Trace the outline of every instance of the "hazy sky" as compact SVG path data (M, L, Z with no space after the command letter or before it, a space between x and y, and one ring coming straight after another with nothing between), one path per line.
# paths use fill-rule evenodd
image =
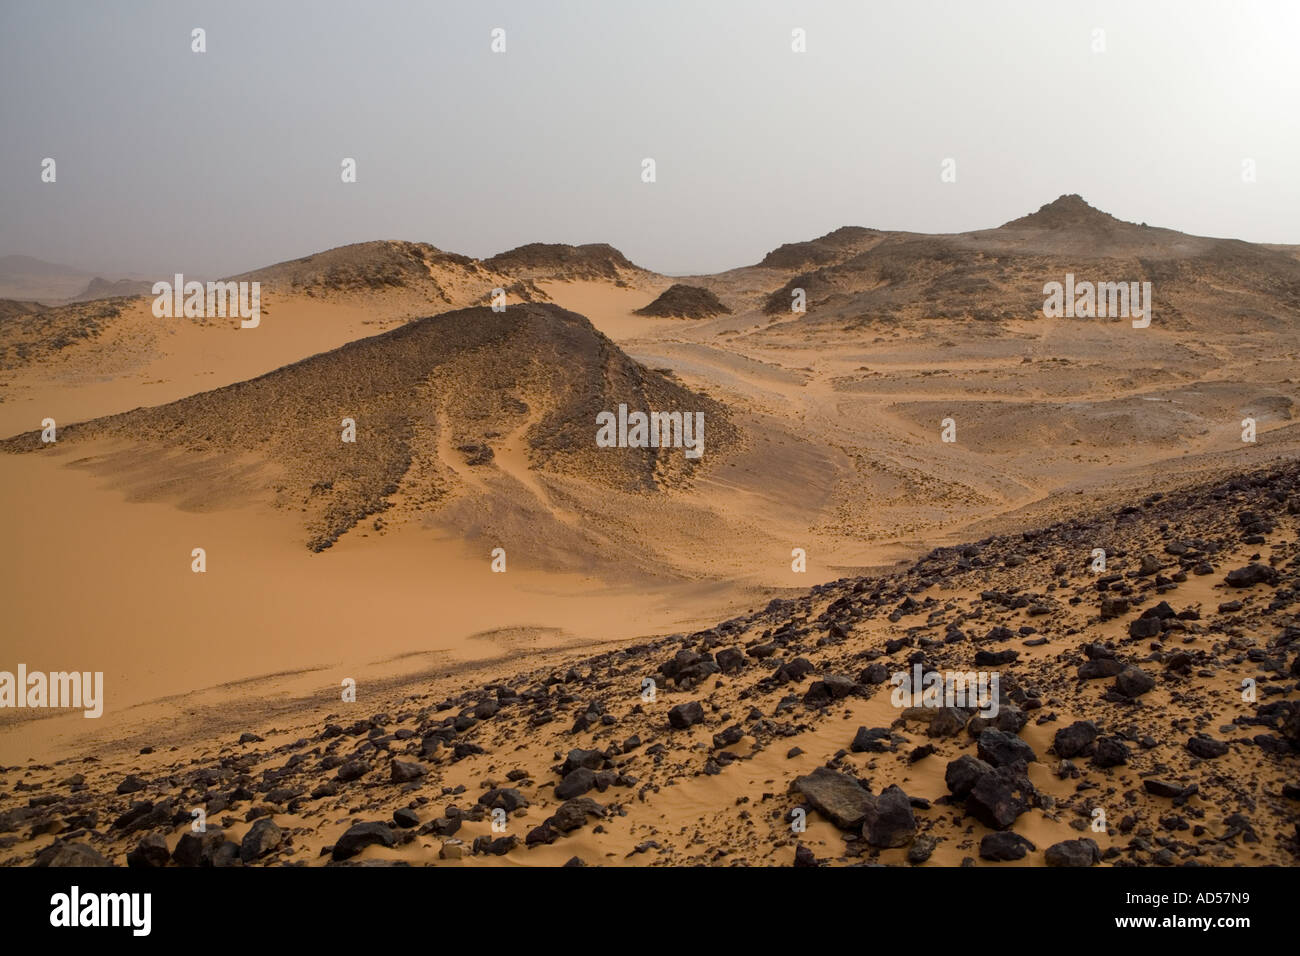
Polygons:
M0 0L0 253L23 253L96 271L225 275L359 240L394 238L426 241L448 250L483 257L526 242L610 242L642 266L669 273L709 272L754 263L769 249L849 224L923 231L957 231L999 225L1070 191L1118 217L1204 234L1300 244L1300 2L1024 2L621 0L238 2ZM357 183L339 181L343 157L357 159ZM206 29L207 53L191 53L192 28ZM44 157L57 160L57 183L39 179ZM791 52L791 30L806 29L807 53ZM941 161L956 159L957 182L940 182ZM644 157L657 161L657 183L640 181ZM494 27L506 29L506 53L489 50ZM1242 182L1242 161L1255 160L1257 182ZM1105 53L1092 52L1097 28L1105 31Z

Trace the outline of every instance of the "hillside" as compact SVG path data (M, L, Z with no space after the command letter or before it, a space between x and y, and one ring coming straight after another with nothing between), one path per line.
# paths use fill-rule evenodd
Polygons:
M1069 195L995 229L950 235L886 234L841 230L802 246L811 252L798 255L798 247L783 247L765 258L763 267L775 262L798 272L767 296L763 310L771 316L790 315L793 291L802 288L807 296L807 321L842 323L849 327L936 318L1008 321L1042 315L1045 282L1063 282L1067 273L1093 282L1151 282L1156 320L1171 328L1196 328L1213 316L1217 328L1274 328L1280 314L1300 315L1300 262L1275 248L1234 240L1212 239L1121 221L1088 205L1078 195Z
M258 471L261 494L283 508L302 512L309 548L326 549L362 519L393 507L395 497L413 511L436 509L460 483L477 484L475 465L492 474L500 468L492 448L517 436L522 442L521 471L565 476L625 493L646 494L687 483L700 466L723 453L735 434L723 406L633 362L584 318L550 305L518 305L498 313L482 306L421 319L252 379L170 403L61 427L58 447L100 439L164 448L192 464L173 461L161 467L183 477L200 458L213 464L203 483L218 483L223 472ZM598 448L595 441L597 413L616 410L621 402L633 410L704 412L708 455L692 461L680 448ZM41 451L40 432L30 432L0 443L8 451ZM356 422L356 443L341 441L344 417Z
M491 288L505 288L523 302L545 298L529 283L518 282L469 257L443 251L427 243L387 240L350 244L231 277L234 281L260 281L264 293L301 294L316 297L373 300L378 296L402 295L424 306L424 315L440 306L457 308L488 302Z

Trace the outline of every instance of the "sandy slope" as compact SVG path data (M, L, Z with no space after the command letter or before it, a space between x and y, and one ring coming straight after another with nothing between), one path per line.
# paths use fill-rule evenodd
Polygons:
M4 455L0 460L0 489L13 507L6 523L7 545L0 553L0 575L6 583L6 668L62 669L60 662L75 659L80 670L104 670L109 698L102 719L51 718L49 711L5 711L0 761L16 761L54 748L63 734L112 739L157 719L193 715L197 701L247 714L251 697L313 694L350 676L362 681L502 654L491 633L519 627L523 649L616 641L674 630L746 599L708 587L666 587L652 580L612 588L593 576L545 572L508 561L506 574L492 573L490 546L462 541L441 529L411 527L382 537L362 530L323 555L313 555L296 542L290 517L242 500L240 486L228 487L224 500L132 503L113 476L51 456L28 462ZM207 572L191 572L191 550L206 548Z
M1027 839L1020 862L1042 866L1062 844L1111 865L1289 863L1300 848L1293 822L1298 787L1292 744L1300 740L1300 717L1294 620L1300 475L1293 463L1172 494L1135 499L1121 509L934 553L903 573L834 583L692 634L594 652L544 653L387 686L363 683L357 704L340 703L326 684L291 708L226 716L196 732L168 733L177 748L139 755L119 750L6 772L19 791L0 803L6 862L23 862L56 843L83 843L118 865L149 838L163 855L178 851L193 806L208 810L208 862L319 865L335 862L427 865L692 864L992 864L988 840ZM927 669L991 669L1001 676L1001 709L992 723L960 710L904 709L892 700L887 676L915 662ZM880 799L891 786L901 789L907 818L861 827L834 816ZM953 770L964 765L1016 787L989 803L999 786L965 795ZM859 795L846 802L809 787L814 772ZM1105 576L1089 570L1090 548L1100 542L1112 556ZM1260 572L1254 584L1230 583L1249 562ZM1258 685L1249 700L1239 692L1246 677ZM658 683L653 700L642 695L647 676ZM1084 721L1090 734L1065 749ZM797 810L806 815L806 829L791 828ZM675 717L688 704L699 705L694 717ZM345 846L364 833L373 845ZM506 811L495 829L490 810Z

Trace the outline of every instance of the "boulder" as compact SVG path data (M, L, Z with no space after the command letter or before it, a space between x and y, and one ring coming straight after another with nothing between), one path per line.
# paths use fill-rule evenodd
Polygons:
M880 848L890 848L904 846L914 838L917 828L909 797L898 785L891 785L878 796L870 799L866 806L863 822L862 832L869 845Z
M818 767L810 774L796 778L792 786L815 811L843 830L857 830L862 827L872 801L872 795L853 778L825 767Z
M1029 851L1036 850L1035 845L1027 839L1011 831L1000 831L984 835L979 846L979 855L981 859L997 862L1005 862L1023 859Z
M395 847L397 841L393 829L385 823L377 822L363 822L352 825L336 842L332 851L333 860L346 860L372 845L379 845L389 848Z
M1045 852L1045 859L1048 866L1059 867L1088 867L1100 862L1100 850L1097 843L1089 837L1060 842L1051 846Z

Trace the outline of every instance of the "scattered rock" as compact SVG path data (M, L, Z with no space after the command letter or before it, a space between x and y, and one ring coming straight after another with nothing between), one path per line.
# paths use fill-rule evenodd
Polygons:
M1037 757L1032 748L1017 736L994 729L984 729L977 738L977 751L979 758L994 767L1010 766L1020 761L1027 763L1036 761Z
M1077 721L1057 731L1054 738L1053 748L1059 757L1067 759L1074 757L1085 752L1097 738L1098 731L1096 725L1091 721Z
M391 763L391 780L395 783L405 783L417 780L427 773L427 768L418 762L410 761L403 761L394 759Z

